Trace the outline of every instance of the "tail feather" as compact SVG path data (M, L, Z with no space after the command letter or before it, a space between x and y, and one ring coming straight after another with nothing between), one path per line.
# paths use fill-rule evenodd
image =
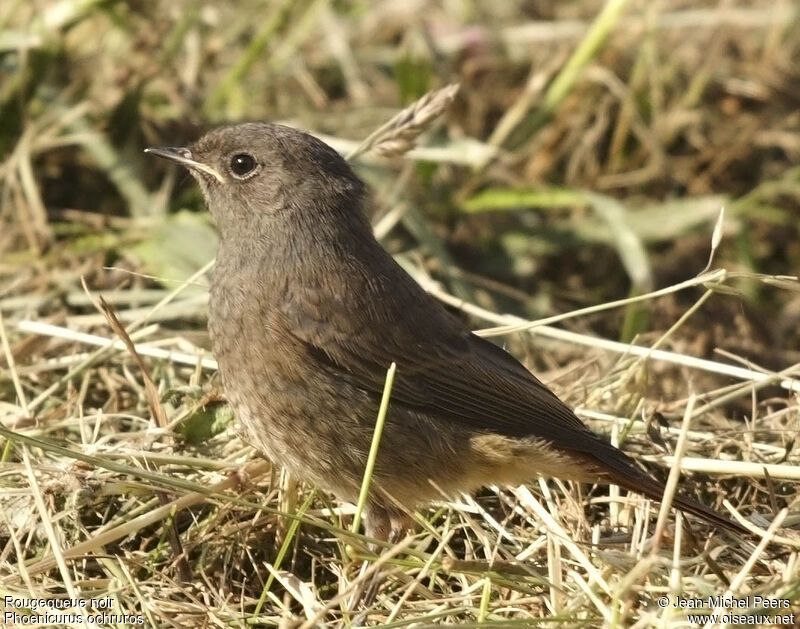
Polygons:
M630 491L642 494L659 502L663 500L665 485L639 469L631 458L623 452L598 438L598 446L591 454L581 453L581 458L601 476L605 482L618 485ZM692 499L675 493L671 505L680 511L697 516L718 528L741 534L752 534L748 529L724 515Z
M633 470L622 472L617 469L610 471L609 477L610 481L628 490L636 492L658 501L662 501L665 485L658 481L633 468ZM749 530L733 520L706 506L690 498L676 494L672 500L672 505L679 510L699 517L717 527L741 534L750 534Z

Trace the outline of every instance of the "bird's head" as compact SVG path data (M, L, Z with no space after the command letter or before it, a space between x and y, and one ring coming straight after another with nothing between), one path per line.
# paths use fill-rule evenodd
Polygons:
M334 149L311 135L284 125L264 123L246 123L214 129L188 147L167 147L149 148L145 151L185 166L199 183L209 208L220 230L223 240L249 238L271 239L283 227L293 230L303 229L303 224L318 230L358 215L358 222L362 222L361 207L364 186L347 163Z

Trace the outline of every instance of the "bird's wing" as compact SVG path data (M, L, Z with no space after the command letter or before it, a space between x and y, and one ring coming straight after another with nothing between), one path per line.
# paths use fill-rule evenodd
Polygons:
M571 410L512 356L500 348L468 331L465 326L420 290L415 299L403 299L405 310L396 310L394 320L385 320L385 311L365 312L362 318L349 316L346 304L318 304L311 298L290 301L282 309L287 333L295 337L317 362L351 384L378 397L383 390L387 367L393 362L398 364L390 404L407 406L479 430L514 437L537 437L571 450L595 452L606 444L584 426ZM354 319L364 324L357 328Z

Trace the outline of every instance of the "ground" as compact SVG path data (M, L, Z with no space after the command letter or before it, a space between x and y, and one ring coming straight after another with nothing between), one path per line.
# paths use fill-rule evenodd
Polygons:
M228 3L41 0L6 3L0 10L0 478L0 588L5 626L14 626L44 598L89 602L105 626L359 626L695 626L707 622L687 614L718 613L717 623L792 624L800 599L797 431L800 351L800 178L800 16L794 2L543 2L252 0ZM210 357L205 327L208 274L218 241L197 189L184 174L141 153L147 145L183 145L217 124L246 120L277 120L313 131L342 152L372 188L370 217L383 244L431 293L525 362L588 422L662 480L678 469L680 491L747 524L753 536L728 535L623 490L542 480L520 488L495 488L420 512L418 533L375 555L351 529L354 508L283 477L239 437ZM122 334L139 345L139 359L123 344L97 348ZM361 592L377 572L382 574L371 602Z

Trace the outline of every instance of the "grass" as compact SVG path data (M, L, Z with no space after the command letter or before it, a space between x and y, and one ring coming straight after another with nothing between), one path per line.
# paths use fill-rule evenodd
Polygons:
M689 626L686 609L659 605L659 599L762 596L800 608L797 430L800 426L800 292L795 275L800 265L800 132L798 78L800 15L792 3L605 3L403 3L244 1L235 4L44 1L0 6L0 378L0 598L111 598L114 612L141 615L146 626L424 627ZM207 284L217 240L196 188L140 154L145 145L183 144L222 120L277 119L312 130L350 158L375 192L371 218L383 243L430 293L524 361L587 421L658 476L752 529L751 539L732 538L621 489L538 480L523 488L493 487L419 512L419 533L375 554L357 528L357 508L285 479L239 438L222 395L205 332ZM131 342L120 342L95 300L103 295ZM358 604L375 575L382 575L376 598L366 607Z

